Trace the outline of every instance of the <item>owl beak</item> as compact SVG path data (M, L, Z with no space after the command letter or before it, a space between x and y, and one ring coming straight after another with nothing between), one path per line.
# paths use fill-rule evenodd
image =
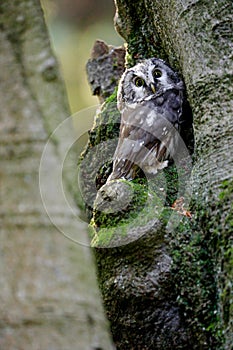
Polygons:
M151 89L154 94L156 93L156 89L155 84L151 83L150 85Z

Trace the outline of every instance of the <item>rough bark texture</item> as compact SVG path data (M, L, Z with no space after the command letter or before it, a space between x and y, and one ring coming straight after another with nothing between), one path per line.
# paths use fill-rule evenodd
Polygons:
M96 40L92 50L91 58L87 63L86 67L88 79L90 86L91 86L93 95L98 96L100 102L104 102L104 100L112 94L116 86L119 76L121 76L124 70L125 49L122 47L117 48L112 46L108 46L104 41Z
M59 74L57 62L51 50L40 4L37 0L14 0L12 1L1 1L0 8L1 17L0 22L0 61L1 65L0 76L0 99L1 103L0 118L0 182L1 186L0 231L1 246L0 263L0 297L1 301L0 338L0 348L4 350L11 349L58 349L63 350L80 349L104 349L108 350L112 348L106 328L97 287L91 253L89 248L80 245L76 245L67 239L53 226L45 212L40 195L38 175L41 155L48 137L55 127L69 115L63 85ZM63 199L51 190L56 174L55 170L60 161L58 155L64 146L64 138L54 140L54 145L50 145L50 158L46 188L47 194L51 198L50 209L57 215L64 230L72 230L80 236L84 235L85 226L71 220L70 214L64 212Z
M107 249L96 248L99 280L114 339L118 349L207 349L218 349L230 350L232 346L233 323L232 296L232 242L233 220L232 213L233 185L232 181L233 167L233 159L231 149L233 145L233 121L231 117L233 107L232 68L233 36L232 25L233 5L231 0L225 0L217 2L201 0L193 1L168 1L147 0L143 1L115 0L117 11L115 22L117 30L125 39L128 46L127 65L132 65L140 58L147 58L155 55L165 59L183 75L194 116L195 143L194 164L191 181L192 191L191 211L193 215L192 220L182 218L179 225L168 233L165 229L166 214L161 220L159 228L148 221L148 226L138 223L134 228L134 233L144 229L144 235L134 242L122 247ZM112 235L114 223L103 218L104 237L100 237L103 230L95 225L94 243L101 243ZM91 147L104 141L109 136L101 132L101 112L96 127L92 129ZM129 233L128 227L118 225L118 233L123 230ZM103 108L107 110L109 100Z

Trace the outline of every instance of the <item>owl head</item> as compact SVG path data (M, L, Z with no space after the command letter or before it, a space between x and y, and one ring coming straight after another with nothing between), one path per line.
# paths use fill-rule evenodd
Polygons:
M164 93L167 90L176 88L182 91L183 87L183 83L176 72L173 71L163 60L154 58L144 60L137 64L133 67L126 70L123 75L119 83L118 94L118 108L121 112L126 106L128 107L135 106L136 103L140 103L146 100L149 100Z

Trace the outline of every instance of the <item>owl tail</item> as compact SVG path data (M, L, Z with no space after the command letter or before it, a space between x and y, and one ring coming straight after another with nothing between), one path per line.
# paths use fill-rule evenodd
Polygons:
M129 160L121 159L115 159L113 165L113 170L109 177L108 176L107 182L118 179L124 179L130 181L131 181L135 178L136 174L136 170L138 169L138 166L130 161Z

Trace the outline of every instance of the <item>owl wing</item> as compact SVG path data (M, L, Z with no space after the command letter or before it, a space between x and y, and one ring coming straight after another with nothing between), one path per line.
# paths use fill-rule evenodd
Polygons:
M171 125L166 118L162 116L160 110L153 106L153 109L146 106L142 105L138 108L125 110L122 115L119 139L117 147L114 155L113 170L108 180L109 181L115 179L124 178L131 181L135 176L135 171L139 166L144 172L149 173L156 174L158 170L167 166L168 162L167 160L169 155L168 148L172 138Z
M108 181L115 179L123 178L131 181L135 176L136 169L140 167L143 171L155 174L158 170L163 168L168 165L166 159L168 156L167 147L170 137L170 133L164 133L165 129L161 130L166 126L157 120L157 128L155 134L150 126L146 121L141 119L143 116L138 116L134 110L126 122L122 117L119 140L113 159L113 170ZM163 133L162 137L158 137L158 133L161 134ZM140 126L138 126L138 120Z

